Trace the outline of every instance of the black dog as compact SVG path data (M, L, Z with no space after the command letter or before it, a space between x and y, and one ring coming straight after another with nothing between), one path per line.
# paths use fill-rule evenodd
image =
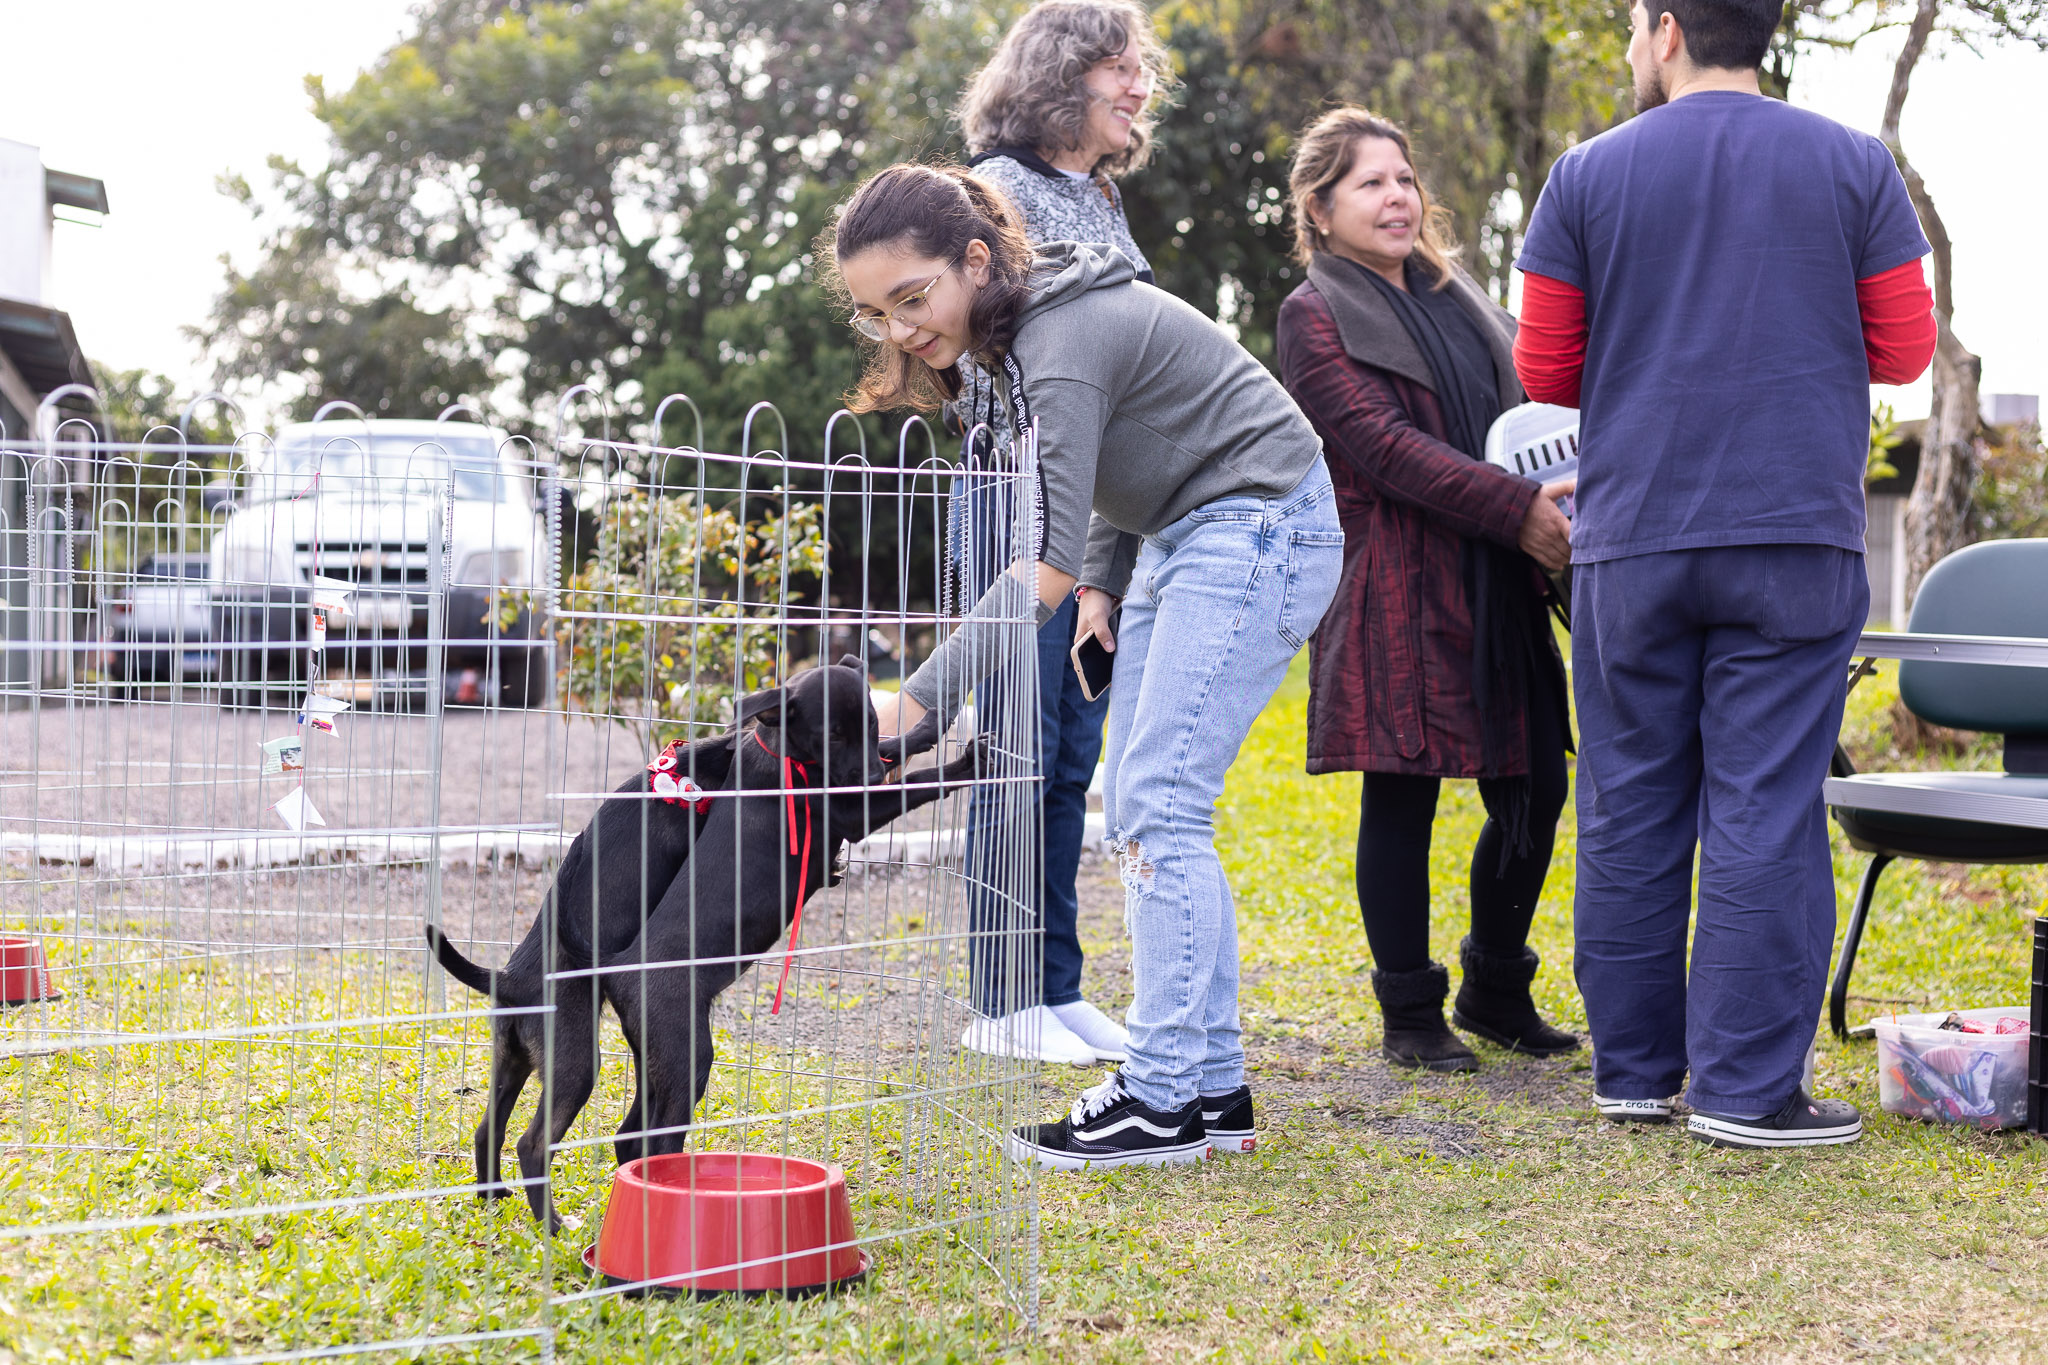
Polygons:
M766 725L734 754L732 796L719 801L685 869L647 921L643 938L607 963L606 988L636 1062L636 1094L620 1130L619 1159L681 1150L716 1059L709 1013L716 998L782 937L811 895L832 882L839 851L892 821L974 781L989 769L987 740L979 737L953 762L907 775L900 783L835 796L798 789L823 783L766 742ZM576 1114L557 1110L555 1142ZM928 715L913 735L926 728L936 740L937 718Z
M615 982L601 974L572 976L555 991L553 1076L545 1074L546 1016L541 1012L547 971L587 972L621 958L654 919L708 828L736 799L684 795L685 804L641 799L606 802L567 853L546 905L503 969L493 972L471 963L433 926L425 934L434 954L452 976L513 1012L494 1019L492 1077L485 1115L476 1132L477 1181L487 1196L504 1196L499 1152L511 1113L528 1077L543 1069L543 1108L519 1144L520 1166L536 1214L551 1221L537 1177L545 1173L547 1144L558 1141L595 1086L600 1008ZM879 782L906 758L937 744L937 718L929 716L906 735L880 741L859 661L851 656L836 667L807 670L784 686L743 699L736 722L772 727L782 751L838 786ZM706 793L728 788L756 729L740 729L672 750L674 775L687 776ZM616 790L637 795L654 790L655 774L642 771ZM890 801L877 804L878 825L913 806ZM621 1134L638 1128L638 1094ZM549 1137L548 1114L565 1115Z

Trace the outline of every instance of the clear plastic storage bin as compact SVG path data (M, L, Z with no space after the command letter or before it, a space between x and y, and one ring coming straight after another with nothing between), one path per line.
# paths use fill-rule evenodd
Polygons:
M1964 1032L1937 1027L1951 1012L1882 1016L1875 1021L1881 1107L1887 1113L1938 1122L1967 1124L1984 1130L2025 1125L2030 1037L2025 1029L2008 1034ZM2000 1019L2028 1020L2026 1005L1954 1011L1961 1018L1995 1026Z

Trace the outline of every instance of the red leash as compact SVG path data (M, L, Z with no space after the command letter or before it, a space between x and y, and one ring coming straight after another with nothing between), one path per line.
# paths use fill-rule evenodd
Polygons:
M771 1015L779 1014L800 931L802 910L806 896L809 859L812 839L811 809L806 799L803 806L804 816L797 902L790 929L788 944ZM799 782L792 779L792 771L805 787L809 781L804 765L784 755L778 755L768 747L757 729L752 733L763 751L780 759L789 829L790 853L799 854L796 824L796 788Z

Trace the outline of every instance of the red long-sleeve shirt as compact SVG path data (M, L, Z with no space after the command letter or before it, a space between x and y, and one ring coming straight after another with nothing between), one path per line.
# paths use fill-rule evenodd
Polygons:
M1579 407L1587 331L1584 293L1571 285L1540 274L1524 272L1523 307L1514 347L1515 368L1530 399L1570 407ZM1931 360L1936 342L1933 302L1919 258L1857 282L1856 290L1863 338L1872 383L1905 384L1921 376Z

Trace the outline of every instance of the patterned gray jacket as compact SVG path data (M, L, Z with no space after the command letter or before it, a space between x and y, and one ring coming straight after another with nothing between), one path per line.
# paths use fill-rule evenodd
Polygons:
M1068 241L1113 246L1137 267L1139 279L1150 284L1154 276L1146 257L1131 236L1118 188L1113 181L1079 177L1056 168L1028 148L992 148L973 157L968 164L975 174L1000 189L1022 216L1027 237L1034 246L1045 242ZM997 401L992 379L973 362L962 359L963 391L951 408L963 431L979 422L988 424L999 451L1006 456L1013 440L1008 420Z

